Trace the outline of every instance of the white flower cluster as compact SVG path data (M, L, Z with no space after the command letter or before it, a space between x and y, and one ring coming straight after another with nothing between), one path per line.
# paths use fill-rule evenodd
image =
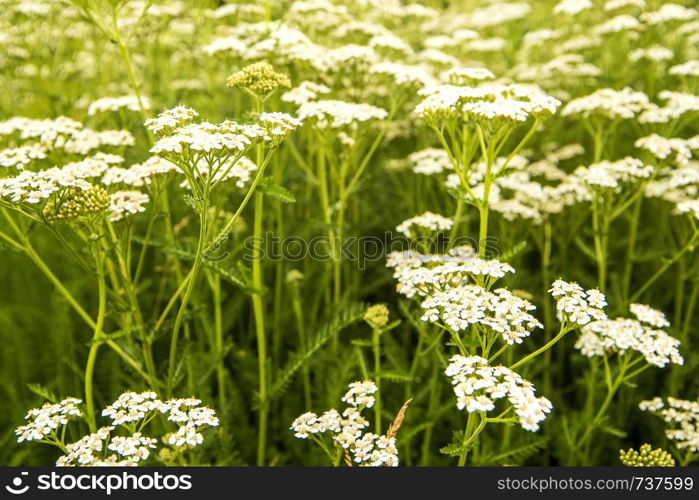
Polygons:
M373 406L374 402L373 395L377 389L376 385L370 380L350 383L348 392L341 399L349 405L341 414L336 409L330 409L319 416L312 412L306 412L295 419L291 427L296 437L302 439L318 436L327 432L332 433L332 438L336 445L348 451L353 456L353 461L361 466L398 466L399 461L395 437L381 436L370 433L362 433L362 430L369 426L369 422L360 414L363 409Z
M272 139L272 143L278 143L282 141L298 127L302 125L301 121L285 113L277 112L269 112L260 114L259 121L262 126L267 129L267 133Z
M554 6L553 11L555 13L565 13L569 15L573 16L585 10L589 9L593 7L593 3L589 0L562 0Z
M290 102L298 106L316 100L319 95L329 93L330 89L324 85L309 81L302 81L299 85L288 91L281 96L281 99L286 102Z
M0 166L4 167L22 169L34 162L38 160L45 159L47 156L47 151L46 147L39 143L32 143L13 148L8 148L0 151Z
M451 249L448 254L424 254L414 251L392 252L388 255L386 266L394 269L393 277L397 280L397 292L411 299L416 296L423 297L463 285L472 279L476 281L480 277L497 279L516 271L509 264L494 260L486 260L478 258L471 246L466 245Z
M610 35L618 33L628 33L633 36L645 26L635 17L627 14L622 14L611 18L593 27L592 30L593 35L599 36Z
M452 68L448 70L443 74L443 78L456 85L462 85L474 82L489 80L495 79L495 75L486 68L475 67L467 68L462 68L458 67L456 68Z
M522 343L523 339L530 335L534 328L543 328L542 324L532 315L528 311L534 310L535 306L526 300L516 296L507 290L502 288L491 291L476 285L464 285L435 293L427 297L420 305L424 310L422 320L434 323L440 321L456 332L468 329L472 324L501 334L505 342L509 344Z
M28 423L16 429L15 434L18 435L18 442L42 440L73 419L82 416L82 414L78 406L82 401L75 398L67 398L56 404L46 403L42 407L30 410L25 417Z
M654 326L662 322L662 318L646 309L637 305L633 308L639 320L620 318L593 322L583 327L575 348L580 350L583 355L588 357L601 356L610 353L617 353L624 354L629 351L637 352L650 364L660 367L664 367L669 363L682 365L684 361L678 349L680 341Z
M485 83L476 87L449 85L441 85L423 89L417 93L426 97L415 109L416 114L427 121L457 117L467 119L491 121L500 120L515 122L525 122L531 117L541 117L553 115L561 103L556 99L547 95L537 87L528 85L514 84L506 85L494 83Z
M663 90L658 93L658 97L667 103L662 107L650 102L646 107L645 111L638 116L638 121L643 124L666 123L679 118L687 113L699 111L699 96L685 93L667 90Z
M110 405L105 408L102 412L102 416L107 417L111 420L113 425L117 426L142 420L152 413L165 413L168 409L167 405L159 400L155 392L146 392L138 393L131 391L127 391L122 394Z
M101 183L106 186L118 185L122 184L127 186L136 187L142 187L150 184L157 176L177 171L177 167L172 163L164 159L157 156L152 156L142 163L134 164L127 168L115 167L108 168L104 173L101 179Z
M105 443L109 438L111 432L115 428L112 426L107 426L99 429L95 432L84 436L79 440L73 443L66 445L66 454L58 458L56 465L64 467L67 466L87 466L110 465L128 465L126 464L117 464L118 458L114 455L109 459L103 460L98 456L104 451Z
M597 289L592 289L585 291L579 284L572 282L566 282L559 279L554 282L549 291L556 300L557 304L557 309L565 320L580 326L585 325L593 321L602 320L606 320L607 316L603 310L607 304L605 296Z
M630 88L625 88L621 90L616 90L608 88L603 88L595 91L591 94L573 100L567 103L562 110L562 116L579 116L586 118L592 115L597 115L605 117L609 119L628 119L632 118L646 109L649 103L648 97L644 93L636 91Z
M649 152L658 159L667 159L670 155L674 154L674 161L679 165L686 165L692 157L692 143L686 139L676 138L666 138L652 133L651 135L641 138L635 141L634 146L638 148L643 149Z
M443 149L427 148L410 154L407 158L410 163L412 171L417 174L426 175L435 175L440 174L447 170L453 170L453 166L447 152Z
M125 96L100 98L92 102L88 108L87 112L89 116L92 116L102 112L116 112L122 110L122 109L135 112L139 112L141 110L137 96L131 95L127 95ZM149 99L145 97L141 97L141 102L144 109L151 109L151 104Z
M207 122L187 124L175 129L173 133L159 139L149 151L154 154L160 154L166 157L170 154L180 155L189 151L196 153L230 154L241 153L249 149L252 145L267 139L271 139L263 128L256 125L240 125L233 122L224 122L218 125Z
M526 430L533 432L539 430L539 423L546 419L546 414L552 410L552 403L546 397L536 397L536 392L533 384L505 366L490 366L487 360L478 356L468 356L454 355L450 360L445 372L448 377L452 379L453 390L457 398L457 407L470 413L477 412L488 412L495 409L495 400L507 398L519 420L520 425Z
M608 0L604 5L604 11L611 11L616 10L627 7L636 7L642 9L646 8L646 4L645 0Z
M185 398L187 399L168 400L165 404L169 413L167 420L180 424L176 433L172 434L168 440L168 444L179 447L187 445L190 446L197 446L203 442L203 436L200 431L208 427L214 427L219 425L219 419L215 415L215 411L207 407L200 406L201 400L193 398Z
M629 53L629 60L633 62L637 62L643 59L654 62L658 62L670 60L674 57L674 53L671 49L658 45L654 45L649 47L634 50ZM669 73L674 74L671 68Z
M699 77L699 60L691 60L682 64L676 65L670 68L668 72L672 75L682 76L686 76Z
M603 161L593 164L588 167L579 167L574 171L573 176L577 177L591 189L610 189L618 191L626 184L641 181L651 177L654 170L652 166L644 164L641 160L631 157L626 157L616 161Z
M105 147L132 146L135 142L133 135L128 130L111 130L97 131L83 127L83 124L75 120L61 116L55 119L31 119L23 117L14 117L0 123L0 137L5 136L13 137L21 141L37 141L34 150L40 147L46 152L58 150L71 154L85 155L92 151ZM7 153L8 158L11 153Z
M665 328L670 326L670 323L667 319L664 313L649 306L644 304L632 303L630 306L630 312L642 323L657 328Z
M72 188L87 191L93 186L87 181L59 168L53 168L36 172L25 170L21 171L17 176L0 179L0 196L8 198L14 202L20 202L35 205L48 198L53 194L66 188Z
M298 109L298 115L301 120L310 120L318 127L322 129L338 129L347 126L356 126L361 122L366 122L372 120L382 120L388 116L388 111L369 104L359 104L336 100L321 100L303 103Z
M362 407L371 408L376 400L373 395L377 390L376 384L371 381L364 381L362 382L354 382L349 384L349 391L343 396L342 401L353 407Z
M355 441L352 450L354 461L362 466L375 467L396 467L399 465L398 452L396 445L396 438L379 435L372 433L365 433L362 437Z
M453 224L453 220L449 218L428 211L420 215L408 219L399 224L395 229L408 238L415 238L422 235L427 235L448 230L452 228Z
M137 463L148 459L152 449L156 449L157 440L144 436L139 431L130 436L114 436L106 447L111 451L113 451L122 457L124 457L135 465Z
M118 191L110 195L110 214L107 218L113 222L123 220L127 215L139 213L145 211L146 205L150 200L149 196L143 192L132 190L127 191Z
M695 18L699 16L699 12L696 9L673 3L664 3L657 11L643 12L640 17L642 21L651 26L674 21L687 21Z
M687 200L679 202L676 207L675 211L680 214L687 214L691 215L694 219L699 219L699 200L694 199L692 200Z
M58 459L56 465L61 466L135 466L151 457L151 450L156 448L157 440L142 434L141 428L158 414L166 414L168 420L178 424L178 430L168 436L167 443L176 447L200 445L203 440L202 430L208 427L220 425L213 409L201 406L201 400L190 398L161 401L155 392L145 392L139 393L128 391L119 396L116 401L102 410L102 415L110 419L112 425L103 427L75 442L65 445L65 454ZM30 411L26 419L33 419L29 424L18 428L16 432L20 437L17 441L32 440L44 440L46 436L54 435L53 445L59 442L56 432L57 428L67 424L70 419L82 416L77 406L81 401L73 398L69 398L56 405L45 404L42 408ZM112 432L119 426L128 431L128 436L112 436Z
M145 125L151 132L157 135L163 135L174 130L179 127L192 122L198 116L198 112L186 106L180 105L162 112L157 117L146 120Z
M412 88L417 88L435 84L436 80L429 71L425 67L416 65L411 65L394 62L383 61L372 65L369 69L370 74L380 77L388 77L397 85Z
M639 408L643 411L649 411L657 414L667 423L673 427L665 430L668 439L674 442L678 449L683 450L687 450L692 453L699 453L699 400L692 401L679 399L671 397L667 397L667 406L659 396L650 400L639 402Z

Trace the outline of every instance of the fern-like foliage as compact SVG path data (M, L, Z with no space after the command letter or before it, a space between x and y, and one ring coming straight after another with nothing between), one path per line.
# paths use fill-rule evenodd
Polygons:
M270 401L275 399L282 395L286 390L291 382L296 372L310 360L317 351L343 329L363 317L365 309L364 305L360 303L351 303L338 309L334 316L327 322L323 324L309 340L288 358L286 364L272 384L268 397Z

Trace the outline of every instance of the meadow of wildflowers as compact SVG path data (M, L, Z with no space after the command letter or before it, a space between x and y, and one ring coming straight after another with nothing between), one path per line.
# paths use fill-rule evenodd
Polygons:
M0 465L186 465L329 466L696 465L699 457L699 158L699 6L692 0L0 0L0 401Z

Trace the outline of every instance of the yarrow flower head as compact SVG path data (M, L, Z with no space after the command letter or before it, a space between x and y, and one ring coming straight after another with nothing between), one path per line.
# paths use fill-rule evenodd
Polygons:
M291 88L291 83L289 79L286 75L275 71L272 65L266 62L259 62L247 66L230 76L227 81L227 86L235 88L243 88L248 90L259 96L264 97L277 90Z
M109 209L110 211L109 220L113 222L122 220L128 215L144 212L147 204L150 200L148 195L139 191L132 190L128 191L119 191L110 195Z
M291 426L296 438L307 439L312 436L316 439L322 439L322 434L330 433L335 447L339 450L349 454L354 462L361 466L398 466L399 460L396 446L395 431L389 430L388 435L382 436L371 433L363 433L363 429L368 428L369 422L360 414L363 409L373 406L375 397L371 395L376 392L377 388L373 381L352 382L349 386L349 390L341 400L351 405L341 413L334 409L330 409L319 416L313 412L306 412L295 419Z
M377 385L372 381L368 380L366 381L349 383L349 391L343 396L342 401L354 407L362 407L371 408L376 400L373 395L377 390Z
M367 104L359 104L335 100L321 100L308 102L301 105L298 110L298 115L301 120L311 122L321 129L338 129L348 126L356 126L360 123L372 120L382 120L388 116L388 112L381 108Z
M160 113L157 117L146 120L145 125L151 132L157 135L165 135L177 128L192 122L198 115L196 111L186 106L181 105Z
M632 118L646 109L649 103L647 95L629 88L625 88L621 90L616 90L607 88L597 90L591 94L573 100L567 103L561 112L562 116L579 116L586 118L593 115L600 116L610 119L628 119Z
M278 143L282 141L298 127L302 125L301 121L285 113L276 112L272 113L262 113L259 117L260 124L267 130L267 134L272 138L273 143Z
M420 215L411 218L404 221L396 227L396 230L408 238L415 238L422 235L430 235L439 232L446 231L452 228L453 224L453 220L449 218L428 211Z
M641 446L638 451L632 448L625 451L620 449L620 460L623 465L630 467L671 467L675 466L675 461L670 453L660 448L652 449L651 445L646 443Z
M557 304L557 309L565 321L577 326L581 326L597 320L606 320L607 316L603 310L607 304L605 296L597 289L592 289L585 291L581 286L574 282L570 283L559 279L554 282L549 291L556 300Z
M654 168L649 165L645 165L641 160L631 157L626 157L616 161L603 161L593 164L588 167L579 167L574 171L573 176L580 180L591 190L605 190L620 191L624 186L650 178L653 174Z
M424 311L421 320L435 323L440 321L456 332L467 329L472 325L479 325L491 331L499 333L507 344L519 344L536 328L543 328L542 324L529 312L535 309L534 305L503 288L489 291L479 285L464 285L435 293L427 297L421 304Z
M175 399L164 402L159 399L156 393L148 391L139 393L128 391L120 396L100 413L111 421L111 425L102 427L72 443L64 443L63 439L67 435L65 426L72 420L83 416L78 406L82 401L70 397L57 404L47 403L39 409L31 410L27 415L28 424L17 428L18 442L34 440L58 446L64 453L56 462L56 466L135 466L151 458L159 440L142 434L143 428L157 416L164 415L168 421L178 424L177 430L164 436L162 442L177 447L192 447L203 443L202 430L220 425L214 410L201 405L201 401L195 398ZM161 448L160 460L173 452L170 448Z
M389 320L389 313L388 309L385 304L376 304L369 307L366 311L364 315L364 321L368 324L373 328L379 329L384 327L388 324Z
M144 97L139 98L133 95L126 95L128 96L110 97L106 97L98 99L92 102L88 108L87 115L92 116L104 112L116 112L122 110L126 110L134 112L141 112L141 106L145 109L151 109L151 104L149 99Z
M632 303L630 306L631 313L642 323L657 328L662 328L669 327L670 323L663 312L657 310L647 305L642 304Z
M537 431L540 423L552 409L552 403L545 397L536 397L533 384L508 368L501 366L490 366L485 358L477 356L470 356L454 355L449 361L445 373L451 380L454 392L457 398L457 408L471 413L476 412L488 412L494 410L496 405L496 400L506 398L512 406L521 426L526 430Z
M553 115L561 104L557 99L547 95L537 87L529 85L514 84L506 85L494 83L485 83L477 87L446 85L437 86L423 89L417 94L427 96L415 109L417 115L429 122L456 117L471 120L491 122L526 122L530 117L543 118Z
M201 430L211 427L215 427L219 425L219 420L214 410L210 408L201 406L201 400L194 398L167 400L165 406L168 412L168 420L180 424L177 432L171 435L168 440L168 444L179 447L186 446L195 446L200 445L203 441L203 434L201 434Z
M25 419L28 423L16 429L15 434L18 435L18 442L29 441L39 441L44 439L51 434L56 432L59 427L66 425L69 421L82 416L79 406L83 401L75 398L67 398L56 404L46 403L40 408L31 410L26 414Z
M110 196L106 190L98 186L92 186L86 189L74 188L69 188L65 189L61 197L52 199L47 202L42 211L43 216L50 222L54 223L63 220L68 220L86 216L103 212L110 207Z
M110 405L105 408L102 412L102 416L107 417L111 420L113 425L121 425L125 423L135 422L143 419L148 415L155 413L164 413L169 409L163 402L159 400L156 393L150 391L139 393L128 391L122 394Z
M490 285L496 280L516 271L510 265L494 259L488 260L478 258L470 245L452 248L447 254L425 254L412 250L401 252L391 252L388 257L386 266L394 269L393 277L398 281L397 291L408 298L412 298L416 296L424 297L464 285L472 281L477 281L485 285Z
M658 324L661 318L650 312L650 308L637 305L633 309L645 320L641 321L622 318L595 321L584 326L581 331L581 335L575 345L584 356L591 357L614 353L625 354L629 352L638 353L647 363L663 368L669 363L682 365L684 360L679 351L680 341L662 330L642 322L649 321Z
M684 400L671 397L667 397L667 404L660 396L653 399L639 403L639 408L643 411L648 411L654 413L667 423L668 427L665 431L667 438L680 450L686 450L691 453L695 453L699 452L699 400Z

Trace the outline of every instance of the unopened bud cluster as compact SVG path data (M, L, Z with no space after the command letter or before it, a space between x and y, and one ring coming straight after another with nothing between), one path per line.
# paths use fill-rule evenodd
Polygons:
M620 460L625 466L636 467L671 467L675 466L675 461L669 453L660 448L652 449L650 444L643 444L637 451L632 448L625 451L620 449Z
M272 66L266 62L259 62L247 66L230 76L227 81L227 86L235 88L245 88L260 96L264 96L278 89L287 89L291 87L291 83L288 77L281 73L276 72Z
M85 190L77 188L68 188L64 195L54 200L48 201L43 210L43 214L49 222L54 222L72 219L100 212L109 208L110 204L110 197L108 192L102 188L97 186L93 186Z
M384 304L377 304L369 307L366 311L364 316L364 320L373 328L379 329L384 327L388 324L389 318L389 312L387 308Z

